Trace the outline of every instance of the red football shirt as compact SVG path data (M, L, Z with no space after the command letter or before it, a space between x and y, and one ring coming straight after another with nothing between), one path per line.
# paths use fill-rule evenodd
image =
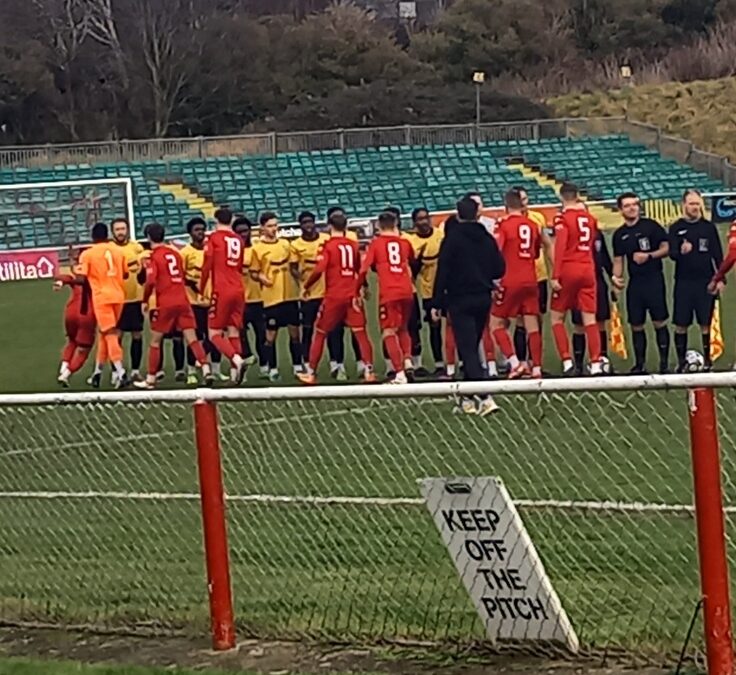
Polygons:
M322 247L318 256L317 263L310 276L304 285L306 291L316 283L323 273L325 276L325 299L346 301L351 300L355 293L356 280L360 269L360 255L358 242L342 236L332 236Z
M239 294L245 296L242 281L243 257L243 242L240 236L229 230L217 230L209 236L204 249L204 260L200 282L200 292L203 296L211 275L212 281L212 292L224 296Z
M728 239L728 249L727 254L713 278L714 283L723 281L728 273L736 263L736 221L734 221L730 227Z
M408 299L412 298L414 292L410 265L414 258L413 248L408 240L398 235L379 235L374 238L369 246L361 267L357 285L358 293L364 282L370 269L374 269L378 276L379 296L380 302Z
M64 315L68 317L85 318L91 314L91 307L90 298L91 292L87 282L79 283L74 274L62 274L55 277L57 281L61 281L65 285L69 286L71 292L69 297L65 306Z
M563 270L574 266L579 274L588 271L595 275L595 266L594 245L597 237L598 225L596 218L585 209L566 209L555 218L554 268L552 279L560 279Z
M506 273L503 278L502 283L505 288L524 286L533 286L537 284L536 261L540 253L541 239L538 226L521 214L512 214L500 221L496 228L495 235L499 249L506 263Z
M143 301L147 302L151 295L155 290L157 307L161 308L168 307L189 306L189 303L185 288L185 277L183 261L180 254L174 249L167 246L159 246L153 250L148 262Z

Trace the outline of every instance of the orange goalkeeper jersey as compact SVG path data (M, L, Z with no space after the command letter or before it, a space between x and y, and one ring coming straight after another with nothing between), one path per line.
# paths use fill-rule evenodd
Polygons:
M126 258L120 247L109 242L95 243L89 248L82 252L79 262L81 275L88 279L92 293L93 304L96 306L122 304L125 300L125 281L129 272Z

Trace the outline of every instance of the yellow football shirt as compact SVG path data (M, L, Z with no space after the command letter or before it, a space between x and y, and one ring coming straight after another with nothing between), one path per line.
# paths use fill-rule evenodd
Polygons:
M204 295L201 295L191 287L193 283L197 288L199 287L204 259L204 248L198 248L190 244L188 244L179 251L183 261L186 284L186 291L188 299L191 305L209 307L211 300L211 284L209 281Z
M252 278L251 272L258 273L261 271L261 267L260 260L252 245L244 249L243 265L243 287L245 292L246 300L249 304L262 303L262 294L261 285L259 281Z
M114 242L122 251L126 259L128 265L129 275L124 284L125 296L125 303L136 302L142 301L143 295L143 286L138 283L136 278L141 268L141 259L145 250L139 242L133 241L129 241L125 244L121 245Z
M548 273L543 247L539 256L536 260L536 273L538 281L546 281L548 278ZM528 219L538 226L540 233L547 227L546 217L540 212L529 210L526 215Z
M302 290L304 284L311 274L316 265L319 252L325 242L330 238L325 233L319 233L318 237L313 241L307 241L301 237L297 238L291 242L291 249L292 253L291 262L296 264L298 270L300 282L300 287ZM309 299L315 299L324 298L325 290L324 274L309 290Z
M418 233L414 232L407 233L407 237L411 243L416 257L422 259L422 265L419 273L417 279L419 290L423 299L431 299L433 294L435 280L437 272L437 267L440 247L444 236L444 231L438 228L433 228L433 231L426 237L422 237Z
M290 267L291 255L291 247L288 240L280 238L272 242L261 240L254 244L253 248L260 261L261 271L271 282L271 286L262 285L261 296L265 307L269 307L283 302L297 300L299 295L296 282L291 273Z

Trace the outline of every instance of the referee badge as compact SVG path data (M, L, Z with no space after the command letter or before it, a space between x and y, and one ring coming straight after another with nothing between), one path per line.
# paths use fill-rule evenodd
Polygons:
M643 237L639 239L639 245L640 251L645 252L647 252L651 250L651 246L650 241L647 237Z
M709 240L706 238L699 238L698 241L698 248L699 252L708 252L709 248Z

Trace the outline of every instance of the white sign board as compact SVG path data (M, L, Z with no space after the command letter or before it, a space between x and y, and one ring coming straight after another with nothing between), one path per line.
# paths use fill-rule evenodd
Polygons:
M428 508L491 641L502 639L551 641L562 643L573 653L578 652L578 640L521 519L504 485L497 477L477 478L434 478L420 481L420 489Z
M399 1L399 15L400 19L416 19L417 15L416 1Z

